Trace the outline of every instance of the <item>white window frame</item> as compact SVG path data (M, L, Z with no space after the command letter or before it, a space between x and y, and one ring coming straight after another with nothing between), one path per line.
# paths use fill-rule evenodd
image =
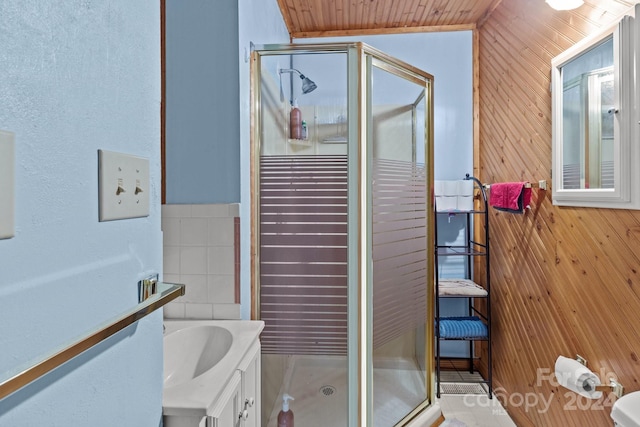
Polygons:
M552 197L553 205L607 208L640 209L640 145L637 137L640 133L638 129L638 107L640 102L634 74L637 72L635 64L640 44L634 42L640 34L638 22L630 15L623 18L596 34L578 43L551 60L552 84ZM614 57L615 112L614 119L614 189L563 189L563 88L562 67L574 59L603 43L613 35ZM637 4L636 12L640 9Z

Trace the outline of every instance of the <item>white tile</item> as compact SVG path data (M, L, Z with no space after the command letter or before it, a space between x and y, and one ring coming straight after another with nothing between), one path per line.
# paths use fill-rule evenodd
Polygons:
M234 218L209 218L208 241L209 246L221 246L234 247Z
M505 411L505 415L502 415L498 417L500 424L501 427L518 427L515 423Z
M192 205L188 204L166 204L162 205L161 214L164 217L175 217L173 218L191 217Z
M202 204L200 205L193 205L192 215L195 217L228 217L229 215L228 204Z
M470 427L465 423L458 419L454 417L450 417L446 419L444 423L440 424L440 427ZM495 426L490 426L493 427L497 427Z
M452 427L455 425L453 421L459 421L464 423L469 427L515 427L515 425L496 397L490 400L487 395L442 395L439 401L444 415L447 421L452 421Z
M180 246L207 246L208 226L207 219L203 218L184 218L180 220Z
M180 248L176 246L165 246L163 249L163 272L166 274L180 274Z
M213 304L208 304L188 303L184 305L186 310L185 314L185 318L192 319L213 319Z
M180 274L207 274L208 254L206 247L180 247Z
M496 426L505 427L516 427L515 423L513 422L505 408L501 404L499 400L495 396L489 409L492 419L497 421Z
M208 298L207 275L184 275L180 275L180 283L185 284L185 294L182 298L183 302L194 303L204 303L208 302Z
M183 319L185 316L185 304L177 302L171 302L163 306L163 318L168 319Z
M213 304L214 319L229 320L236 320L240 319L240 304Z
M208 279L209 297L208 302L222 304L230 303L235 303L235 287L234 276L230 275L209 275Z
M175 283L180 284L180 275L178 274L171 274L165 273L163 272L162 276L161 281L167 283Z
M162 217L161 222L162 226L163 238L163 246L176 246L180 245L180 218Z
M450 411L449 402L449 400L441 398L438 401L440 405L442 412Z
M218 275L233 275L235 271L235 256L233 247L208 247L208 273Z

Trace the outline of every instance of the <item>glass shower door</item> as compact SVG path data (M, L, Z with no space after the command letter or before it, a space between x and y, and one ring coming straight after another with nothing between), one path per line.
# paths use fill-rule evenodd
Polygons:
M433 390L432 366L433 318L433 265L432 204L428 196L432 175L432 76L361 43L306 45L267 45L255 52L252 76L252 192L255 196L252 223L252 257L255 303L253 316L266 321L262 341L262 426L275 427L285 393L296 398L290 404L298 424L308 427L385 427L405 425L429 405ZM300 109L307 133L292 135L290 113L293 103ZM313 78L315 90L305 92L304 85L307 78Z
M294 397L288 406L294 413L296 425L311 427L348 427L348 387L347 346L348 342L347 211L348 164L347 159L347 56L345 52L285 51L261 57L261 90L259 165L259 248L260 318L265 321L265 328L261 336L263 376L263 427L277 427L284 394ZM307 133L294 135L290 114L293 105L297 105ZM316 90L306 92L298 72L317 84Z
M413 78L412 74L375 58L370 61L369 112L368 140L371 159L371 232L373 325L372 329L373 401L373 426L378 427L393 426L410 416L416 409L427 402L429 382L427 369L428 274L429 270L427 197L428 193L426 163L427 124L426 106L428 93L423 81Z

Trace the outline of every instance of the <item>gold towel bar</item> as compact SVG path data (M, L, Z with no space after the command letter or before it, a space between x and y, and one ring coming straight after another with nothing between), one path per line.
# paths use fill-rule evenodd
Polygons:
M0 400L20 389L85 351L163 306L169 302L185 293L185 287L181 284L158 283L158 293L152 296L132 309L91 331L70 345L49 355L21 372L5 379L0 379Z
M547 184L546 180L541 180L536 183L527 182L525 185L525 188L538 188L542 190L546 190L547 188ZM491 185L489 184L483 184L483 188L490 190Z

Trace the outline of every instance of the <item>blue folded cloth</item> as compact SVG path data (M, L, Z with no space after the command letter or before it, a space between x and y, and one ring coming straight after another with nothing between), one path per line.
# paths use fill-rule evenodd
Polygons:
M478 339L487 338L488 334L488 330L486 324L481 319L476 316L472 316L468 317L457 317L439 318L439 332L440 338L457 339L469 339L474 338Z

